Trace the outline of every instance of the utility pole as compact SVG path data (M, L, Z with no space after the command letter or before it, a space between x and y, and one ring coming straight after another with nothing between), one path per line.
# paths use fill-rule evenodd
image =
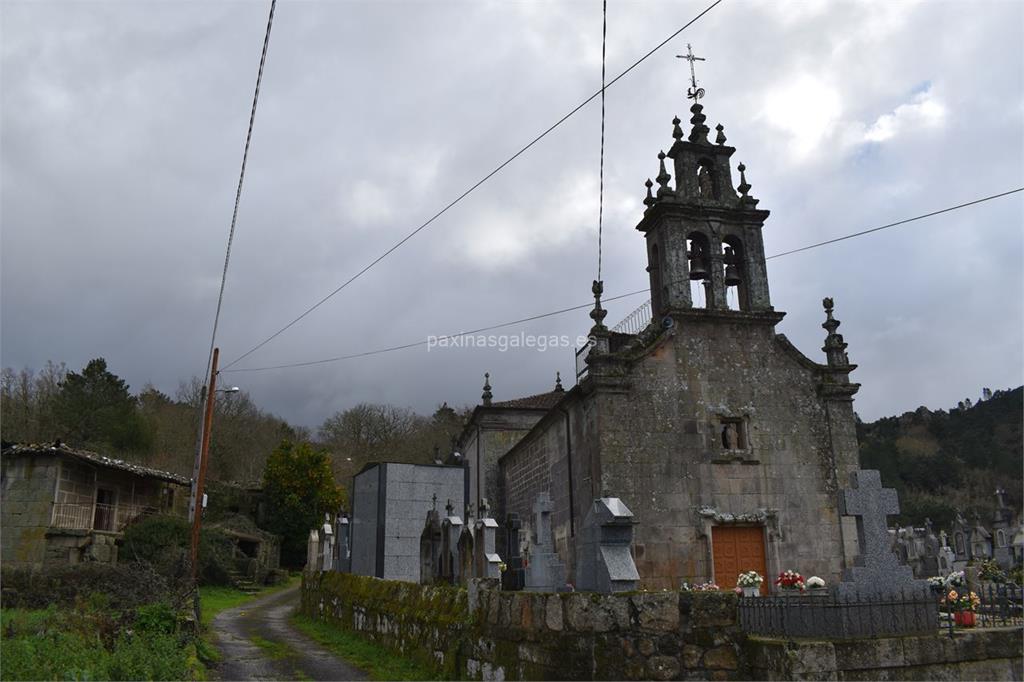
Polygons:
M211 435L214 401L216 393L216 379L218 371L219 348L214 348L211 366L211 373L208 386L205 392L205 412L201 434L201 440L194 473L194 480L192 498L190 505L192 512L192 523L190 553L192 582L196 583L197 573L200 528L202 518L205 477L207 466L209 444Z

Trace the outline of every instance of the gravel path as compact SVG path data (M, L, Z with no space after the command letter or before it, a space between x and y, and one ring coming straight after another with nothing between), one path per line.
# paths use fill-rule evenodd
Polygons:
M220 613L211 621L216 645L222 656L216 672L221 680L369 680L366 673L333 654L291 626L288 619L298 606L299 590L297 586Z

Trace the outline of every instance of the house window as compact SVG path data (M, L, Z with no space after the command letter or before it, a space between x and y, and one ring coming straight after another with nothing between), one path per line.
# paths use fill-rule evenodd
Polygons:
M743 420L738 418L722 418L720 435L721 445L724 450L730 451L747 449L747 442Z
M174 489L169 486L163 488L162 493L162 506L164 510L169 511L173 510L174 496Z

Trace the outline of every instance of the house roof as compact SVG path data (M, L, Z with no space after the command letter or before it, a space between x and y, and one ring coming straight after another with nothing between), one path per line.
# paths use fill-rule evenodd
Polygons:
M72 448L58 441L52 444L26 444L4 443L2 449L2 456L6 457L19 455L30 456L49 454L63 455L82 460L92 464L112 469L119 470L141 476L155 478L165 481L188 486L190 480L180 475L109 457L94 452Z

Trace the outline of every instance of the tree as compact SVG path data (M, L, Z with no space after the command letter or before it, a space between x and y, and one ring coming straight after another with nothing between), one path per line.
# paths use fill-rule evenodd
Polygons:
M107 370L107 363L102 357L90 361L80 373L69 372L60 384L60 390L56 397L55 413L61 428L63 438L75 445L106 445L120 451L147 451L152 440L152 435L138 411L135 399L130 395L127 383Z
M329 455L324 451L314 449L308 442L295 443L285 440L268 456L263 476L263 489L267 507L268 529L282 536L282 561L285 565L297 567L305 562L306 542L310 530L323 524L324 513L336 513L345 502L344 493L334 480Z

